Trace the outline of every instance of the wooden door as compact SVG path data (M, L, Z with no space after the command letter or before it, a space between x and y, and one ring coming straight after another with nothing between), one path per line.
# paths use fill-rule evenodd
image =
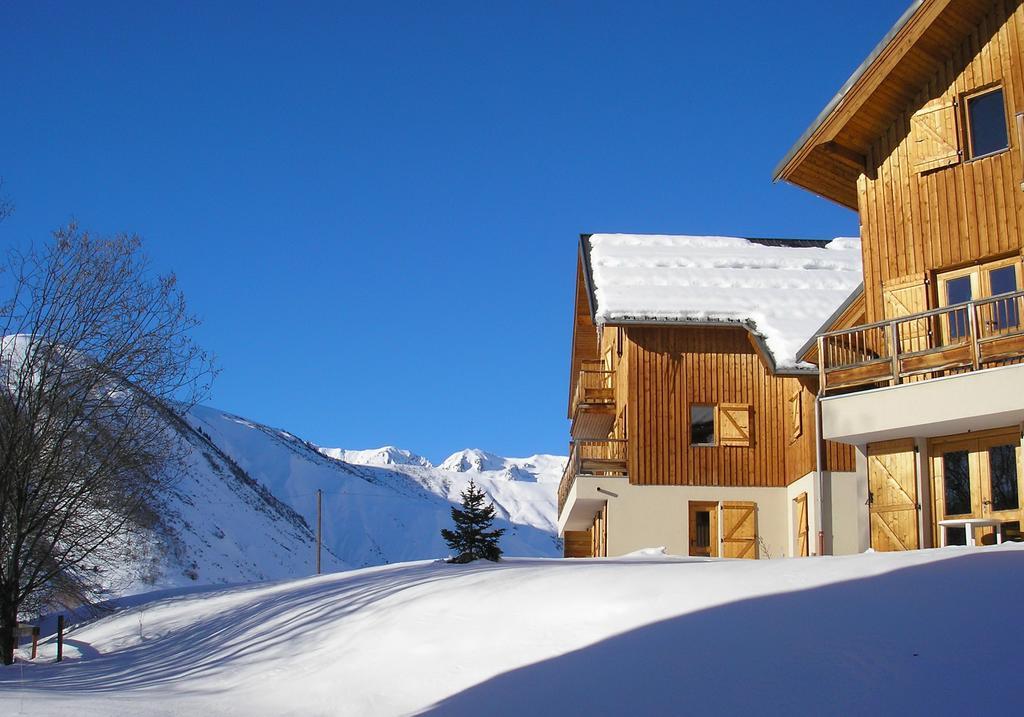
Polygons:
M733 501L720 503L721 547L721 556L728 558L758 559L757 508L756 503L744 501Z
M912 438L873 444L868 445L868 479L871 546L875 551L892 551L918 549L919 545L916 455Z
M803 492L794 499L796 506L796 537L795 554L800 557L807 557L809 554L809 528L808 524L807 493Z
M718 557L718 504L714 502L689 502L689 556Z

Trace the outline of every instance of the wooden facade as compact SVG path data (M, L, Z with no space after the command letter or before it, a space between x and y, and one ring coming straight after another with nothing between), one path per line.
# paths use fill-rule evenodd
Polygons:
M642 485L696 485L784 487L816 469L814 398L818 389L814 376L775 376L753 345L746 328L676 326L629 326L623 330L623 369L628 463L630 482ZM719 440L712 446L690 446L690 407L694 404L718 407ZM748 422L746 443L722 440L721 432L734 428L721 409L747 407ZM853 470L852 449L829 444L823 470Z
M1020 0L925 0L851 80L848 89L781 164L775 175L859 211L864 269L865 323L874 323L942 306L939 276L950 270L1021 256L1024 240L1024 151L1021 135L1024 117L1024 5ZM1008 146L977 157L973 156L968 104L978 93L1001 90Z
M863 314L860 325L834 325L804 357L820 364L822 389L842 393L865 387L910 383L1024 361L1024 0L924 0L897 25L783 161L775 175L859 211L864 275ZM1019 424L954 436L907 427L902 437L865 445L871 545L875 550L904 550L940 542L940 521L966 519L999 520L1003 534L1020 536L1024 490ZM971 106L979 97L990 100L984 131L999 142L979 150ZM842 401L835 401L828 410L842 411ZM926 444L929 460L919 458Z
M742 326L700 325L674 323L605 325L597 329L592 320L582 262L578 269L569 412L572 421L570 459L558 493L560 514L577 475L624 476L634 485L784 488L816 470L818 457L815 424L816 375L812 372L778 375L748 329ZM566 556L601 555L607 551L608 515L603 509L586 531L566 531ZM694 405L713 407L716 425L714 445L691 445L690 408ZM854 471L855 461L853 447L825 442L821 470ZM743 550L744 557L756 557L757 550ZM756 505L750 519L756 532ZM743 531L742 540L753 539Z
M938 306L936 273L1007 256L1019 256L1024 245L1024 170L1016 114L1024 111L1024 4L1011 0L996 0L979 22L963 38L945 48L943 63L867 149L865 170L856 181L863 247L867 322L892 318L893 293L909 296L912 312ZM1009 148L977 159L970 158L963 103L977 90L1002 87L1009 134ZM920 146L939 135L951 152L940 166L915 165ZM914 120L935 107L948 107L951 120L940 126L924 127Z

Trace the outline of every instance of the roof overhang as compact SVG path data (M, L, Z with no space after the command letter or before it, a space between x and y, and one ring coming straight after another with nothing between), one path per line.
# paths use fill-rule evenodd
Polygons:
M624 317L605 321L601 325L612 326L637 326L663 328L669 327L692 328L723 328L742 329L746 330L749 340L769 370L776 375L798 375L815 374L818 370L812 366L789 366L779 367L776 363L773 355L768 348L764 338L749 321L732 321L708 319L686 319L674 318L670 319L658 318L632 318Z
M816 356L812 359L811 355L816 353L818 335L832 330L837 327L851 310L855 310L855 305L863 299L864 293L864 285L862 281L858 286L808 340L798 351L796 356L797 360L802 362L817 363Z
M951 54L950 38L964 39L992 8L994 0L914 0L866 59L855 71L783 158L774 171L774 181L784 180L852 209L857 210L857 180L868 169L867 158L871 144L886 131L895 119L914 104L923 89Z

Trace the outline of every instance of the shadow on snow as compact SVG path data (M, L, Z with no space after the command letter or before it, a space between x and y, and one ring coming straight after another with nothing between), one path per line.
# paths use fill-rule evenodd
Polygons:
M923 714L979 713L989 709L1002 711L1016 701L1024 623L1020 607L1024 592L1024 553L992 552L947 559L826 586L754 598L694 612L639 628L575 651L504 673L448 698L424 711L423 715L638 714Z

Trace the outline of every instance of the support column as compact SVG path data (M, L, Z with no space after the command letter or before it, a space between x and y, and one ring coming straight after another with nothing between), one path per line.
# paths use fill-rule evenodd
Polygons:
M934 547L934 538L932 508L933 503L931 486L930 459L928 443L928 438L915 438L917 466L917 494L920 507L918 515L919 544L921 548L929 548Z

